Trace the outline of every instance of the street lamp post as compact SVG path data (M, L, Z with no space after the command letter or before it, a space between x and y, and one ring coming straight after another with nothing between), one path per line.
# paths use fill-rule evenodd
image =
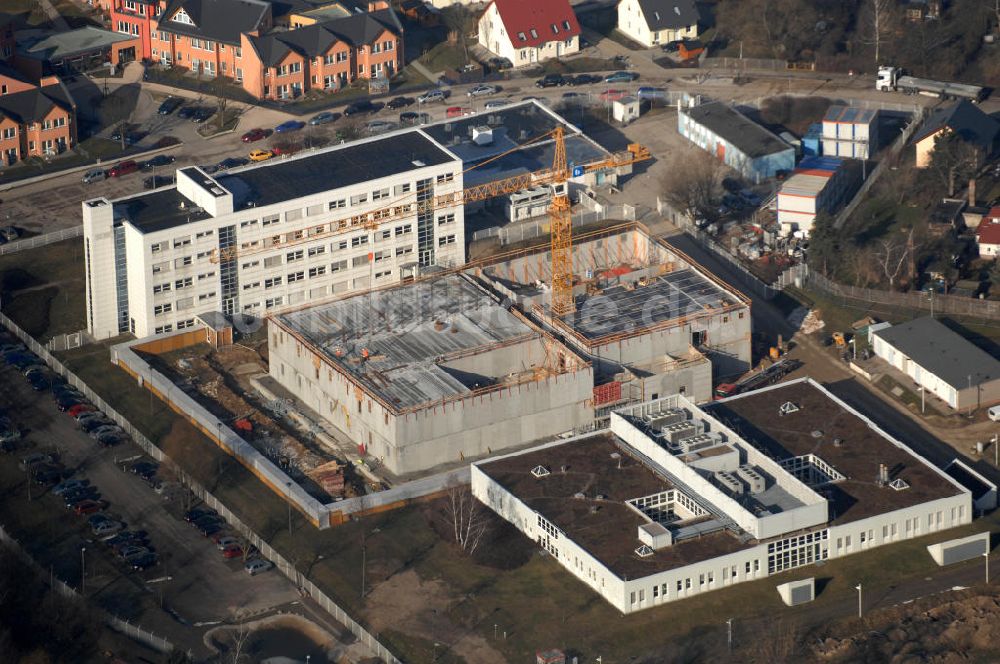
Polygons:
M290 491L292 483L290 481L285 483L288 490L286 494L286 499L288 511L288 527L289 535L293 534L292 533L291 508L291 502Z
M1000 434L996 434L992 437L991 441L995 451L995 465L1000 467Z
M859 619L862 618L862 584L859 582L855 588L858 593L858 615Z
M989 568L989 552L988 548L990 544L986 543L987 549L982 555L984 559L985 575L985 583L988 585L990 581Z
M85 595L85 556L86 548L84 545L81 549L81 595Z
M921 395L921 414L925 414L925 387L919 387L917 388Z
M726 620L727 626L727 639L728 649L731 653L732 649L732 623L734 619L730 618Z

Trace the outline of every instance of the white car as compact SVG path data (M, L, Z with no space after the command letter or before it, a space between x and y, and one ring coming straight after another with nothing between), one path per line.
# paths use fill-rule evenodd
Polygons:
M500 108L505 107L511 104L512 102L511 100L503 99L488 101L484 105L484 109L488 110Z
M447 96L444 90L438 89L432 89L417 97L418 103L423 104L433 102L442 102L446 100Z
M990 420L996 422L1000 421L1000 405L998 405L990 408L987 413Z
M479 84L470 89L467 93L469 97L475 97L491 95L497 93L497 88L491 85L485 84Z

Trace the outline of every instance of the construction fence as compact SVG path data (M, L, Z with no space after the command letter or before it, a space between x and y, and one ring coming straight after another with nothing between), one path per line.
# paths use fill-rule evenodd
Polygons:
M140 627L139 625L109 614L104 614L104 622L113 629L161 653L167 654L175 650L175 646L168 640ZM34 570L39 579L44 579L47 575L51 580L51 590L64 597L71 598L80 598L76 590L61 580L56 578L49 572L45 571L5 529L0 524L0 542L13 552Z
M338 605L303 575L254 531L244 523L202 485L187 473L178 470L177 479L196 496L218 512L230 525L260 550L263 555L272 561L280 571L345 626L357 639L371 648L374 653L388 664L403 664L400 660L394 655L360 624L354 620ZM56 358L8 317L0 312L0 323L17 337L55 372L65 378L67 383L79 389L83 395L120 427L150 456L160 462L169 458L141 432L96 393L82 380L70 371ZM164 387L171 398L184 393L169 382L166 387L160 382L160 387ZM229 432L234 438L239 438L235 433ZM160 375L161 381L167 380ZM132 626L133 632L138 629Z

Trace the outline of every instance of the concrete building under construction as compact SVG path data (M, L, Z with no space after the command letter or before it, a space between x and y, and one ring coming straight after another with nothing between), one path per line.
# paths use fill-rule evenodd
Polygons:
M548 306L551 277L551 261L545 247L505 257L475 269L475 274L591 362L596 380L592 402L600 414L614 404L658 398L666 394L682 393L698 403L711 400L713 376L739 375L751 367L751 324L748 298L720 282L685 255L650 236L643 225L632 223L576 237L573 247L574 313L553 317Z
M494 451L573 430L590 423L594 412L587 407L593 384L592 366L519 312L501 305L500 299L461 273L451 273L403 285L380 289L272 317L269 333L270 375L358 444L361 451L380 460L391 473L406 474L489 454Z
M743 373L750 365L750 317L747 299L719 283L682 254L649 236L643 226L633 223L578 236L573 248L575 313L556 318L549 314L549 258L544 246L513 252L460 270L272 316L269 334L270 376L397 474L407 474L479 457L588 426L616 405L680 392L698 403L711 399L713 362L722 374Z

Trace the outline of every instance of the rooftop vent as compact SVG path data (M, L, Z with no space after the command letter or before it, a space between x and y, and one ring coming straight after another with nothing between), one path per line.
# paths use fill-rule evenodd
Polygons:
M641 558L646 558L652 556L655 552L651 547L645 544L642 544L634 550L635 554Z
M905 481L899 478L896 478L889 483L889 486L893 489L897 491L901 491L909 488L910 485Z
M541 465L538 465L531 470L531 474L535 477L539 479L549 475L550 473L549 469Z
M889 484L889 474L888 467L884 464L879 464L879 468L878 473L876 480L876 484L881 487Z
M812 437L818 439L823 437L823 431L818 429L812 431L811 434Z
M844 445L844 441L842 438L836 437L838 438L834 438L833 443L834 447L841 447Z
M560 470L564 475L568 470L568 466L564 464L560 466Z
M779 416L789 415L796 412L801 409L793 402L789 401L782 404L779 408Z
M491 127L487 126L474 126L472 129L472 139L475 144L479 146L485 146L493 144L494 140L493 131Z
M673 6L675 7L673 8L676 15L680 16L682 14L677 6Z
M596 500L598 501L602 501L606 500L607 497L603 494L597 494L596 496Z
M613 452L610 454L610 458L615 461L616 461L618 469L621 469L621 454L617 452Z
M418 159L415 159L411 162L414 166L419 167L423 167L427 165L422 161Z

